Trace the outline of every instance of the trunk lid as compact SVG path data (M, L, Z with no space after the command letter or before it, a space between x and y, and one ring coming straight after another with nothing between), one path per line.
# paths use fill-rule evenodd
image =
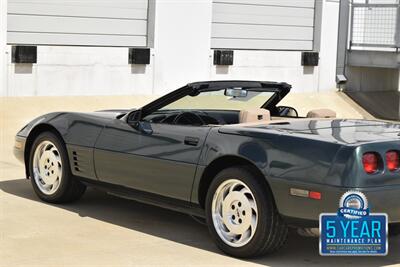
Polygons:
M275 134L298 136L304 138L330 142L354 145L364 143L400 140L400 124L373 120L347 119L293 119L295 120L274 122L266 125L240 126L227 126L220 129L221 133L232 133L248 135L254 135L250 132L257 133L258 137L264 132L266 137L273 133Z

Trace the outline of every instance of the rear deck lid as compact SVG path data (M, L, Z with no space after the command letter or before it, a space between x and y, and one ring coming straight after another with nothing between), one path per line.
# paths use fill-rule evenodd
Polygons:
M241 126L233 127L228 126L220 129L220 132L227 133L232 133L248 135L248 133L253 132L257 133L258 137L263 131L267 135L272 133L279 134L285 134L318 140L337 143L350 144L356 144L374 142L400 140L400 124L381 121L371 120L345 119L293 119L295 120L274 122L264 125Z

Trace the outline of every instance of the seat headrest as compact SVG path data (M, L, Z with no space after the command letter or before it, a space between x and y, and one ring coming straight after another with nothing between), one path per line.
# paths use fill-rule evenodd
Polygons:
M307 114L307 118L336 118L336 112L332 110L328 109L316 109L309 111Z
M259 122L271 121L270 120L270 114L269 110L258 108L254 109L249 109L241 110L239 116L239 123Z

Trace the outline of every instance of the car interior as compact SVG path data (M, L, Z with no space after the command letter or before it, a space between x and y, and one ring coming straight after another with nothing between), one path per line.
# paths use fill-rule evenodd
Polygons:
M153 123L161 123L179 125L191 125L195 126L212 125L232 125L252 123L267 123L279 120L288 120L302 118L336 118L336 113L329 109L315 109L308 112L306 117L299 117L296 110L296 116L289 115L286 113L289 107L285 107L281 110L278 106L277 110L281 111L280 113L271 115L271 111L262 108L258 108L238 110L164 110L155 112L145 117L143 120ZM291 109L295 111L292 107Z
M178 125L191 125L195 126L212 125L229 125L261 123L266 124L279 120L286 120L304 118L335 118L337 114L333 111L328 109L316 109L309 111L305 117L300 117L296 109L288 106L279 106L271 105L267 108L266 101L275 97L273 91L263 95L263 92L251 91L251 89L235 88L228 88L223 90L217 90L211 93L212 97L207 98L205 102L199 97L200 93L187 97L186 107L192 107L200 102L209 107L213 104L216 109L208 108L209 109L199 108L176 108L174 105L173 108L162 108L144 117L143 120L148 122ZM261 108L249 108L245 104L258 97L264 104ZM223 104L229 105L232 109L219 109ZM210 102L218 97L218 102L215 104ZM192 101L195 99L189 97L196 97L196 101ZM209 91L204 94L210 94ZM237 107L234 109L234 104Z

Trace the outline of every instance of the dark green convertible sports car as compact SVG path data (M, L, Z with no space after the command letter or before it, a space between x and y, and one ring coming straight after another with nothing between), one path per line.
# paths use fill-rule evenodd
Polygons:
M364 192L371 204L372 212L387 212L391 225L400 222L400 155L400 125L379 121L335 119L335 112L326 109L312 110L304 117L299 117L296 109L277 105L289 93L291 86L285 83L250 81L212 81L191 83L164 96L136 110L112 110L88 113L56 112L36 118L17 133L14 151L16 156L25 163L27 176L39 198L50 203L63 203L79 199L85 191L86 186L95 186L113 194L206 218L212 238L225 253L238 257L253 257L276 251L285 243L289 226L306 228L317 227L320 213L337 211L339 199L344 192L355 189Z

